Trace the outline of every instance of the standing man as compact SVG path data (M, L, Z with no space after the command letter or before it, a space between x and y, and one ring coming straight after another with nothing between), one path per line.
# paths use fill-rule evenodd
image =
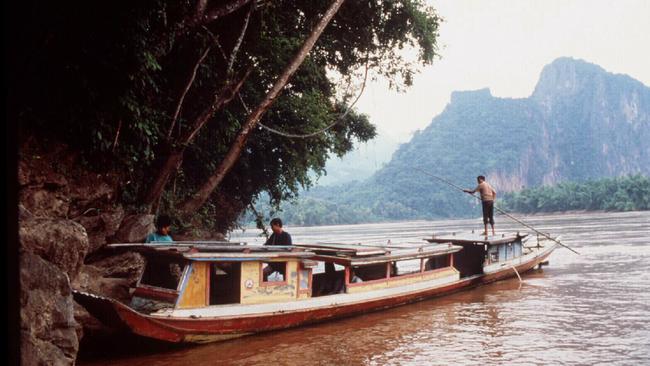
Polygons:
M481 175L477 177L478 185L474 190L462 190L465 192L470 194L474 194L475 192L479 192L482 203L482 207L483 219L485 230L481 235L488 236L488 222L490 223L492 230L493 235L495 235L493 212L494 212L494 202L496 199L496 192L490 184L486 182L484 176Z
M289 233L283 230L283 226L282 222L280 218L273 218L270 223L273 233L267 240L264 245L275 246L292 246L292 241L291 237ZM286 276L286 266L281 263L276 263L270 262L263 270L263 277L264 281L267 281L269 276L274 272L280 273L285 280Z

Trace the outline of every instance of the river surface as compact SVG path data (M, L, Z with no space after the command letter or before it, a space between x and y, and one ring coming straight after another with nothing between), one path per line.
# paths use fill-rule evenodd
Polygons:
M559 247L549 258L550 266L524 274L522 283L516 278L392 309L320 324L250 336L225 342L189 347L141 346L131 340L129 345L105 344L108 352L80 360L79 365L148 365L152 366L255 365L650 365L650 212L625 213L583 213L524 217L525 222L541 231L561 236L562 242L578 251L580 256ZM338 242L378 243L412 241L420 242L431 235L483 229L479 219L467 220L428 221L319 227L284 227L291 234L295 243ZM504 217L497 217L497 232L530 231ZM230 239L262 244L258 230L248 230L243 233L234 233Z

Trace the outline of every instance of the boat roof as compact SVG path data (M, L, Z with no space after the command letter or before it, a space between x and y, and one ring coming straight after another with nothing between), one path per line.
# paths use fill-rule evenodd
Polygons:
M463 248L449 242L441 243L404 243L385 245L374 245L338 243L298 244L287 246L277 246L249 245L245 243L227 242L195 242L142 243L109 244L109 248L123 248L136 251L146 256L174 257L197 261L247 261L295 258L329 261L343 265L365 265L400 260L416 259L451 253L461 250Z
M453 245L449 242L443 243L432 243L430 244L417 242L419 243L404 243L385 245L371 245L339 243L325 243L302 245L298 246L308 248L316 254L312 259L319 260L330 261L341 265L352 266L366 265L384 263L399 260L404 260L424 258L457 252L463 248L461 246Z
M187 242L141 243L109 244L110 248L127 248L141 253L147 256L170 256L188 259L188 260L211 261L229 261L238 260L243 261L264 260L268 260L276 258L307 258L311 257L315 254L297 246L277 246L249 245L245 243L235 242L209 241L187 241Z
M425 238L423 239L431 243L441 243L450 242L456 244L480 244L495 245L514 242L526 237L529 233L522 233L518 232L512 233L503 233L496 235L491 235L487 236L472 232L466 232L456 233L454 232L450 234L436 235L435 234L430 238Z

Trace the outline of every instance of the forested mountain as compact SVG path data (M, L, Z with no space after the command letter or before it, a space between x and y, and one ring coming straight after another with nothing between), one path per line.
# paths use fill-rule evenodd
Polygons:
M356 210L370 220L378 218L388 220L464 216L475 212L475 200L417 170L417 168L465 187L474 188L476 175L483 174L499 192L512 192L525 188L571 181L579 182L592 179L638 174L650 176L650 88L628 76L609 73L597 65L569 58L559 58L544 68L534 92L529 98L515 99L493 97L488 89L453 93L449 104L441 114L434 118L429 126L415 135L410 142L400 146L389 163L367 180L343 186L317 188L306 194L310 198L336 205L343 210Z

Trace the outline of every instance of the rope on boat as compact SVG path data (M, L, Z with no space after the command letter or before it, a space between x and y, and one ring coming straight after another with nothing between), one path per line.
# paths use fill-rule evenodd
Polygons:
M498 211L504 215L526 227L534 231L538 234L543 236L548 239L573 252L579 255L580 253L550 236L547 234L540 231L520 220L514 217L505 211L498 207L497 205L492 206ZM460 187L443 178L434 175L417 167L413 167L413 169L417 170L424 174L436 179L446 184L459 190L464 192L463 188ZM470 195L480 201L481 201L480 197L470 193L467 193Z
M524 282L522 280L522 279L515 266L511 264L512 269L513 269L516 274L518 278L520 283Z

